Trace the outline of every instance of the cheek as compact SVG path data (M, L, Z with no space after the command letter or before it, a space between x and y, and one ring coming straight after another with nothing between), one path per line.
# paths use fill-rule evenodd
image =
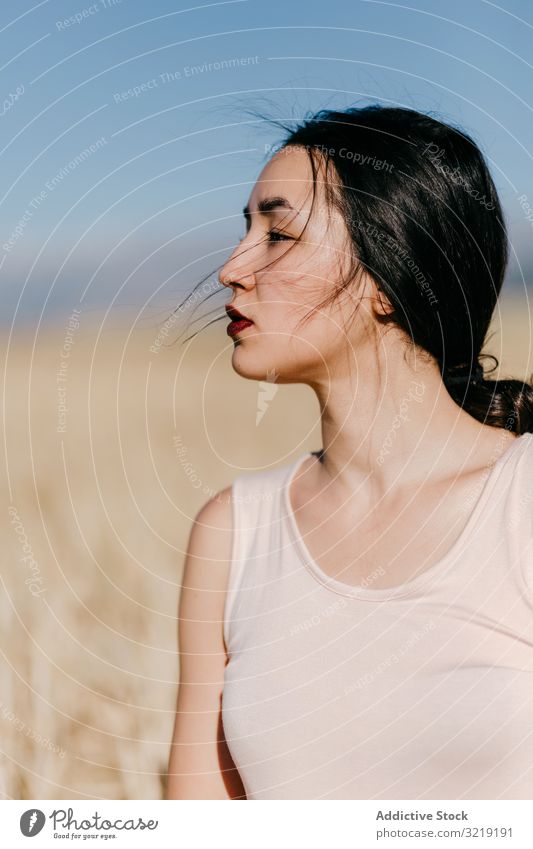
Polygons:
M328 288L320 281L302 277L297 281L280 285L272 285L261 294L261 301L258 311L258 329L262 331L278 344L289 344L294 340L311 348L321 350L324 346L335 345L339 340L339 335L344 339L345 333L343 310L336 306L320 307L320 303L328 296Z
M277 304L282 307L286 304L290 306L292 312L299 316L306 310L319 303L331 289L330 277L332 272L325 263L320 261L320 251L314 250L315 262L302 256L302 250L296 255L296 247L290 261L288 257L277 262L275 269L264 275L256 275L258 286L258 298L263 302Z
M326 365L333 360L334 354L345 345L344 335L341 329L325 315L319 313L298 327L294 327L289 337L285 337L284 350L289 350L292 359L301 363Z

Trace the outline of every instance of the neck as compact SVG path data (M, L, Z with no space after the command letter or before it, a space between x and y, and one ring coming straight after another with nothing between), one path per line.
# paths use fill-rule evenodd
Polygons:
M432 366L416 373L402 368L403 364L388 374L384 384L361 377L355 384L337 373L327 387L313 386L320 404L323 448L318 457L325 472L338 483L352 492L364 481L372 480L377 492L387 492L400 486L412 486L424 480L429 471L433 477L444 476L479 466L481 460L495 451L495 442L500 444L502 453L516 434L482 424L459 407L449 395L437 370Z

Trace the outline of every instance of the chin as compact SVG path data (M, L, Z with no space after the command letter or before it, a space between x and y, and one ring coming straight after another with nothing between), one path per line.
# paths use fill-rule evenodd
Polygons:
M278 385L302 382L302 372L300 368L295 368L293 363L288 370L286 362L281 364L276 361L267 353L263 356L258 356L256 351L253 355L238 344L234 349L232 357L232 366L235 372L243 378Z
M232 357L232 366L235 372L241 376L248 379L261 381L266 379L267 370L268 366L260 359L249 356L243 351L241 345L239 344L235 346Z

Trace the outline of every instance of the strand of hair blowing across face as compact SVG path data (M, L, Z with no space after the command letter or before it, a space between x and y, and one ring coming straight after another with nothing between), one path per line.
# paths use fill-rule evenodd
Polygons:
M476 370L504 277L508 256L507 234L501 205L485 159L475 142L464 131L414 110L376 104L342 111L322 110L293 128L280 121L271 121L288 133L280 149L294 144L307 150L313 174L314 201L319 170L328 203L343 212L353 247L351 266L344 280L318 305L319 310L335 301L345 287L355 285L360 269L368 271L394 308L388 316L378 317L384 324L395 323L418 348L427 352L439 365L449 393L474 419L520 433L533 431L533 375L527 383L514 379L476 379ZM464 380L452 380L467 363L470 375Z

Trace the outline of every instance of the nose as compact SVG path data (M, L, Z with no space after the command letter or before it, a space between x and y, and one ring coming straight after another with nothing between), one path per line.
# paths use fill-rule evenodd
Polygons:
M230 287L237 286L244 288L249 288L255 285L255 280L254 273L249 260L246 262L244 256L245 252L251 249L248 247L243 247L241 243L232 253L226 262L219 271L219 280L222 285Z

